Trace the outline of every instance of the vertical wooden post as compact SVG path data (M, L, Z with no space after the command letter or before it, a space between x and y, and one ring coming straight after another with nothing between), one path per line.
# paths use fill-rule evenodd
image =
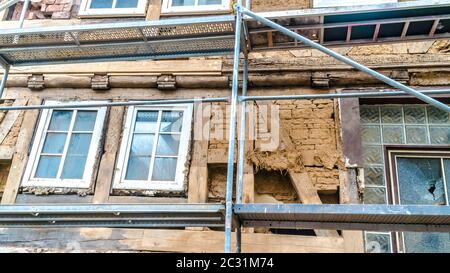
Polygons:
M101 157L94 195L92 202L97 204L100 203L106 203L109 197L112 183L118 150L120 146L120 141L123 128L123 122L125 110L125 107L111 107L108 120L108 124L105 136L106 138L104 148L104 152Z
M19 135L17 140L15 152L12 161L10 170L3 195L2 197L1 204L14 204L17 196L21 181L24 170L28 161L28 152L32 139L35 127L39 114L39 110L29 110L25 112L23 121L21 126ZM34 98L29 100L29 105L37 105L41 104L41 99Z

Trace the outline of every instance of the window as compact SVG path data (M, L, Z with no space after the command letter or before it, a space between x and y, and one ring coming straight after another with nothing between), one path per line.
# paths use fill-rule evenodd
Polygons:
M349 6L366 5L383 4L392 3L396 3L399 1L397 0L338 0L340 1L332 0L314 0L313 5L315 8L334 7L342 7Z
M429 154L434 150L450 145L450 115L434 107L420 104L398 105L386 105L360 105L360 111L361 129L365 183L364 204L409 204L415 200L418 204L444 204L443 185L438 179L450 181L450 174L446 166L450 167L450 155ZM422 240L431 242L438 239L443 242L450 243L449 234L428 233L420 235L420 233L406 233L402 234L379 232L365 232L366 252L387 252L400 251L407 252L440 251L446 247L435 243L431 245L424 244ZM424 147L422 150L428 153L399 154L394 165L390 164L388 148L393 146L404 147ZM422 235L431 237L427 239L420 239ZM393 189L400 189L397 193L393 195ZM411 196L422 193L421 198ZM433 183L436 189L432 189ZM419 188L421 192L415 192ZM432 190L432 195L428 190ZM442 239L447 237L447 241Z
M184 182L187 157L191 131L192 113L192 105L178 105L174 106L168 105L167 106L149 107L130 107L127 113L127 117L124 134L122 140L114 186L117 189L137 189L160 190L171 190L180 191L184 189Z
M209 12L213 12L217 11L219 12L226 11L230 10L230 0L163 0L162 13L186 13Z
M393 204L404 205L419 205L448 206L450 201L448 193L450 182L450 153L441 151L437 151L399 150L389 150L388 157L391 180L389 194L392 195ZM398 251L412 253L434 253L439 252L446 253L450 252L450 233L414 232L395 233L395 239Z
M64 109L43 109L36 133L29 160L21 186L61 187L68 188L89 188L93 179L93 171L100 143L106 111L105 107L100 108ZM44 104L49 105L61 104L60 102L48 101Z
M145 15L147 0L82 0L80 7L79 15L84 16L99 16L103 15L126 16L143 16Z

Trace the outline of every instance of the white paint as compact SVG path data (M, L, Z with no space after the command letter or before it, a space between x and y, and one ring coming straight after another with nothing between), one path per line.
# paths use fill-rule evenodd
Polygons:
M79 11L79 16L105 16L105 17L110 15L115 16L145 16L145 13L147 4L147 0L138 0L138 4L136 8L113 8L116 6L117 0L113 0L112 8L96 8L92 9L90 8L92 0L82 0Z
M332 0L314 0L313 3L313 8L336 7L352 6L365 5L386 4L392 3L396 3L399 1L397 0L338 0L340 1Z

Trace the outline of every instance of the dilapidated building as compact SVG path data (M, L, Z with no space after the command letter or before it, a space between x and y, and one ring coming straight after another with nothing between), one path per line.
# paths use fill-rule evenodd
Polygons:
M2 205L29 212L0 223L0 251L13 252L223 252L226 208L231 179L238 192L232 196L237 204L333 204L434 205L445 210L432 221L416 223L414 232L442 224L447 232L450 178L450 117L448 112L420 100L298 41L247 16L243 18L241 65L245 69L239 78L233 78L236 21L234 3L228 0L43 0L18 1L0 0L0 61L5 67L0 113L0 193ZM356 0L352 1L304 0L256 0L245 3L250 10L405 85L448 104L450 90L450 1ZM400 232L415 221L397 224L399 229L379 228L388 222L367 223L358 230L322 225L318 227L300 221L288 226L285 218L273 217L278 225L255 224L242 218L242 252L450 252L449 233ZM144 205L154 208L152 222L126 215L140 209ZM49 205L70 214L58 219L58 213L35 212L32 208ZM238 174L230 177L230 135L234 140L234 161ZM247 89L237 105L231 95L231 86ZM86 214L77 219L81 224L71 223L70 211L84 209ZM111 215L88 218L108 204ZM241 133L230 134L234 124ZM245 120L240 110L245 103Z

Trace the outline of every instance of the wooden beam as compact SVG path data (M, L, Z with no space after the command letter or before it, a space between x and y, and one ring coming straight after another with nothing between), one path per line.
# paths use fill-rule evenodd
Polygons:
M120 142L122 134L124 113L125 113L125 107L112 107L109 114L108 124L104 149L104 152L101 158L94 194L93 203L106 203L108 200L111 188L118 150L120 146Z
M23 121L20 130L16 145L16 149L12 160L11 167L6 184L4 193L0 204L11 204L15 203L15 202L20 185L23 172L26 166L28 159L28 150L33 136L35 125L37 121L39 114L39 110L31 110L25 112ZM30 99L29 102L30 105L37 105L41 104L41 99Z
M2 145L0 145L0 163L10 163L13 157L14 153L14 147Z
M223 232L211 231L132 229L86 228L75 229L71 228L26 229L18 229L2 229L0 236L0 252L32 252L38 250L42 250L50 252L103 252L107 251L124 252L142 251L157 252L173 252L210 253L223 252ZM247 253L335 253L344 251L343 238L333 238L306 236L280 235L271 234L243 233L242 238L242 252ZM233 241L236 236L232 235Z
M312 182L307 172L300 173L296 173L292 171L289 171L289 176L294 187L300 199L303 204L322 204L322 202L315 187ZM336 231L328 230L314 230L318 236L322 236L339 237L338 233Z
M11 130L11 129L20 115L21 111L8 111L3 119L0 124L0 144L3 143L3 142ZM13 106L22 106L26 105L28 100L26 99L18 99L14 101Z
M208 198L208 152L210 129L211 103L195 104L194 121L194 138L192 146L192 159L189 174L188 197L188 203L206 203Z
M160 19L162 3L162 0L149 0L149 3L147 9L146 20L151 21Z

